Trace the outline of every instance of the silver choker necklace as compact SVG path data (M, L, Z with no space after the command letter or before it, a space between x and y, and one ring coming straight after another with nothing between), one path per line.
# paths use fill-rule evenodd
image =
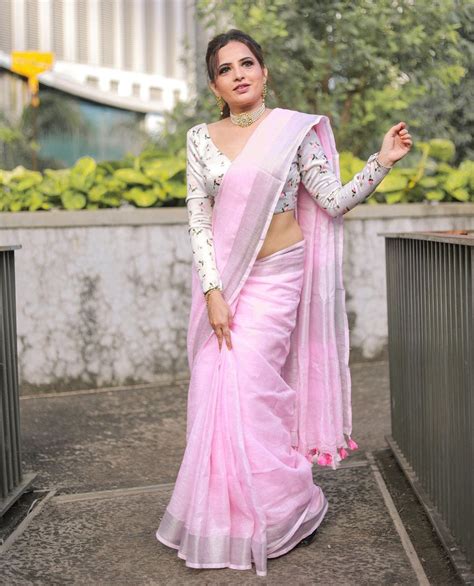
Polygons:
M231 122L239 126L244 127L249 126L264 114L266 109L264 100L261 105L255 110L251 112L246 112L239 114L234 114L230 111L230 116Z

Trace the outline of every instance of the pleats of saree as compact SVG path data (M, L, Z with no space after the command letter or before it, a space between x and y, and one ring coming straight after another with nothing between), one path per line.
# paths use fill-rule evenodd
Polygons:
M257 575L266 576L267 559L284 554L317 528L326 514L328 503L320 487L313 483L311 463L291 446L291 431L295 410L295 391L287 385L280 374L288 352L302 285L305 240L256 261L240 293L231 326L232 350L224 342L219 353L216 335L212 335L200 350L195 360L189 387L187 444L172 496L156 534L158 540L176 550L188 567L249 569L255 564Z

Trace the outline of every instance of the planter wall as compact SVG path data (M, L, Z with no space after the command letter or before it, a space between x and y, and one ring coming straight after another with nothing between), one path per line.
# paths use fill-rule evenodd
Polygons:
M187 228L187 208L139 209L125 208L117 210L0 213L0 243L22 244L16 256L18 358L20 388L22 393L80 389L93 387L156 382L165 378L187 376L186 334L190 303L191 271L192 256ZM420 204L398 205L361 205L345 215L345 237L344 260L346 299L351 335L351 360L387 358L387 317L384 242L380 232L463 229L474 229L474 203L446 203L436 205Z

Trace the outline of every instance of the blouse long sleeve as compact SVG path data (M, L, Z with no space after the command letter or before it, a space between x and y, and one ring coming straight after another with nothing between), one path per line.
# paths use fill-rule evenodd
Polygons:
M186 167L187 189L186 201L188 213L188 227L193 255L193 261L196 267L203 293L217 286L222 290L222 283L216 263L215 253L212 230L212 210L214 203L214 198L206 192L202 171L202 164L191 128L187 134L187 163Z
M392 168L380 165L376 159L378 152L371 155L362 170L354 176L352 180L343 186L339 179L331 171L330 165L317 136L315 129L311 128L305 137L298 150L298 157L301 180L311 196L320 207L333 217L345 214L373 193L378 185Z

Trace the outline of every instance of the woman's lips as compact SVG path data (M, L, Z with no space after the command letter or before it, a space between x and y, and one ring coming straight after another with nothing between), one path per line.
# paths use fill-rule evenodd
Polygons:
M238 93L245 93L248 89L250 87L247 83L246 85L242 85L237 87L234 91L236 91Z

